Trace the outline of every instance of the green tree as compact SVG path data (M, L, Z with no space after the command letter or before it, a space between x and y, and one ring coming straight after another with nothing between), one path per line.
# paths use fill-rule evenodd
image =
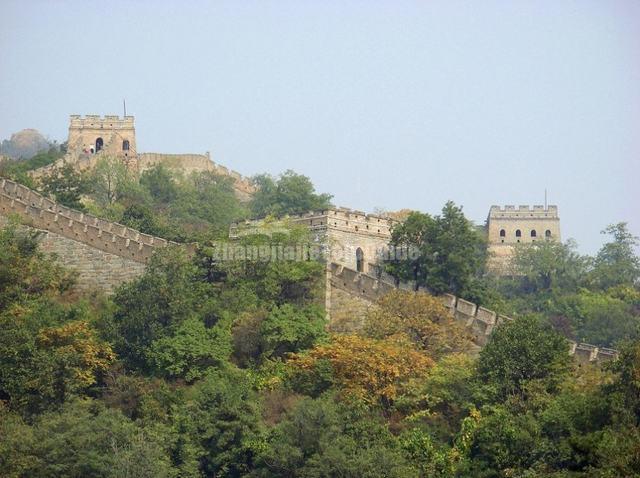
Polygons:
M301 401L269 434L266 445L260 451L256 460L256 471L250 476L263 477L284 477L288 478L320 476L324 477L337 476L349 478L398 477L406 478L419 476L417 470L408 463L397 440L379 420L370 416L357 405L336 404L330 396L314 400L307 398Z
M511 263L512 274L520 278L520 290L527 294L542 294L574 292L589 269L590 263L589 259L579 255L576 251L576 243L568 240L566 244L550 241L539 241L531 244L521 244L516 247Z
M105 157L99 160L94 169L88 174L88 180L91 185L93 196L100 206L106 206L113 205L120 198L124 195L126 190L131 186L132 179L129 174L126 166L119 158Z
M635 254L634 249L638 244L638 238L628 231L627 223L623 222L610 225L601 233L613 236L613 241L604 244L596 256L593 273L593 278L597 286L602 289L606 289L617 286L638 284L640 277L640 258Z
M162 439L136 426L116 410L105 409L99 402L86 401L72 401L57 412L46 413L38 417L32 427L5 411L0 410L0 428L3 438L0 448L0 475L7 477L18 477L27 476L36 478L56 476L75 477L143 477L148 478L173 477L175 473Z
M237 369L230 368L218 371L211 372L191 390L190 398L177 414L175 426L183 435L183 440L189 440L196 448L202 476L221 476L236 477L245 476L252 468L255 454L261 443L262 430L257 400L245 373Z
M478 375L480 380L487 385L489 392L499 400L514 394L522 394L525 390L525 385L532 380L542 381L548 389L553 390L566 372L569 366L568 343L547 324L540 319L533 316L526 316L501 325L494 331L488 344L481 350L478 362Z
M172 337L181 340L195 339L193 327L181 328L187 320L199 320L210 326L214 325L219 317L212 311L213 303L206 284L198 280L196 267L182 249L170 248L154 255L144 275L137 279L120 287L114 296L115 308L111 337L115 344L117 353L130 367L139 368L147 372L156 369L155 361L151 359L153 345L155 341ZM162 359L162 368L172 368ZM179 347L179 342L175 342L172 347ZM185 371L184 365L175 365ZM177 361L185 358L176 356ZM160 351L156 347L156 355ZM167 342L160 342L166 346Z
M298 214L310 211L318 211L328 209L331 205L331 194L317 194L312 183L308 177L298 174L291 170L287 170L277 178L266 174L255 176L253 180L257 188L250 205L251 212L256 217L263 217L269 215L280 217L285 215Z
M72 164L67 164L59 168L55 169L41 179L42 190L46 194L54 198L56 202L73 209L84 210L84 207L81 201L82 195L88 191L88 185L84 178L77 171Z
M262 348L264 356L271 358L281 357L287 354L301 351L310 348L318 341L328 337L325 330L326 320L323 312L318 306L310 306L297 308L289 304L285 304L274 308L262 322L260 326L261 339L263 344Z
M174 178L167 168L162 165L157 165L145 171L140 175L140 183L151 195L154 200L162 204L169 204L177 198L179 189Z
M392 230L391 246L412 248L415 252L406 259L387 264L387 271L399 279L415 281L416 287L423 286L435 293L452 293L470 299L478 300L478 280L482 273L486 257L485 242L482 235L464 215L461 208L450 201L443 207L441 215L433 217L417 212L412 212L402 224Z

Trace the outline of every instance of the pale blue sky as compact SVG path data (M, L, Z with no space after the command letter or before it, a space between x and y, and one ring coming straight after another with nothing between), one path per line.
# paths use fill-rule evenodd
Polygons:
M0 139L22 128L35 127L53 139L66 140L68 114L122 114L122 97L127 99L128 113L135 115L139 152L211 152L213 159L246 175L292 169L310 176L320 191L333 193L337 204L365 210L412 208L436 214L448 198L463 206L468 217L482 223L491 204L540 204L549 189L549 202L559 205L563 238L575 237L583 252L594 253L603 241L599 232L606 224L626 220L640 236L640 1L294 1L164 2L152 1L0 1Z

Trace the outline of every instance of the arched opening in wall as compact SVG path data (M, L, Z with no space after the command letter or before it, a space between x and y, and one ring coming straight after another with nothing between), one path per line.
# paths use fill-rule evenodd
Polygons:
M515 235L518 239L519 238L522 236L521 232L522 231L518 229L519 230L516 230Z
M364 254L362 249L360 248L359 247L356 251L356 268L358 272L364 272Z
M100 137L96 139L95 146L95 151L96 153L103 149L103 139Z
M536 238L537 236L537 232L535 230L531 230L530 234L532 238Z
M501 229L499 234L501 238L502 237L505 237L506 235L506 231L503 229Z
M545 233L545 237L547 240L551 238L551 232L550 230L546 230Z
M122 144L122 150L125 151L129 151L130 147L130 145L129 140L124 140Z

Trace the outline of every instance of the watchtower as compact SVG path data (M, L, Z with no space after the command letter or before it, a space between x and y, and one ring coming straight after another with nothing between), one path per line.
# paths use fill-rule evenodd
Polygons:
M487 222L488 249L491 254L490 264L494 270L503 269L513 253L513 247L520 243L534 243L538 241L560 241L560 220L558 214L558 207L554 205L545 206L536 205L531 208L527 205L515 206L508 205L503 208L499 206L491 206Z
M136 157L136 141L133 115L121 117L114 115L107 115L103 117L96 115L70 115L68 146L69 152L76 153L95 154L102 152L111 155L127 158Z

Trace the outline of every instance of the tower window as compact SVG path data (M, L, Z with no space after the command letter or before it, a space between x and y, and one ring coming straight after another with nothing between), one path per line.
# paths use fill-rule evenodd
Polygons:
M122 150L124 151L128 151L130 149L130 145L129 140L124 140L122 144Z
M537 236L537 234L535 230L531 230L530 234L532 238L538 237Z
M521 232L522 231L518 229L519 230L516 230L515 235L517 238L518 236L518 238L522 236Z
M546 239L550 239L551 237L551 232L550 230L546 230L545 233L545 237Z
M363 272L364 270L364 254L362 249L358 248L356 251L356 267L358 272Z
M103 149L103 139L100 137L96 139L95 146L95 151L96 153Z
M501 229L499 235L501 237L505 237L506 235L506 231L503 229Z

